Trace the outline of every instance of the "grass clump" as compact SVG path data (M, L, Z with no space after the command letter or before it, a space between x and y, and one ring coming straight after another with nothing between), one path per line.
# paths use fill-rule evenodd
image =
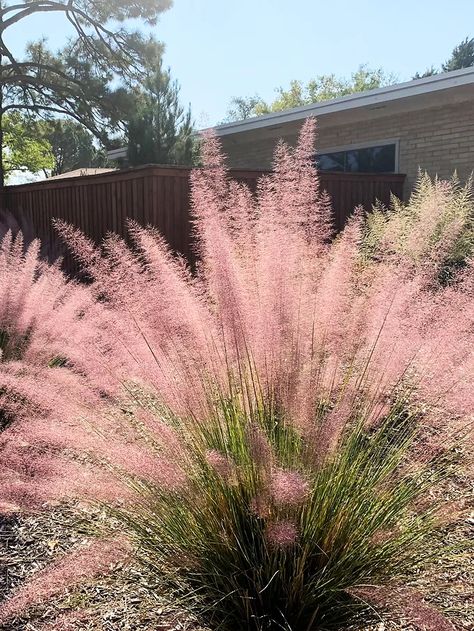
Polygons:
M335 239L328 196L320 189L314 166L314 121L306 122L297 147L277 146L273 173L261 180L255 197L244 185L229 181L216 138L203 142L203 167L192 175L193 220L199 260L194 273L174 255L155 229L130 224L131 248L114 234L105 240L102 251L72 227L58 225L90 277L88 288L67 287L75 337L47 357L68 358L67 364L46 369L57 379L67 377L70 387L90 386L95 394L82 406L86 424L74 423L69 409L48 416L37 435L56 449L47 453L51 484L60 469L71 490L81 488L103 500L132 542L141 561L218 629L295 630L341 628L362 605L356 594L370 586L389 586L430 561L434 552L425 542L436 526L434 502L425 502L449 465L449 450L472 413L474 385L474 313L472 306L474 267L467 257L448 283L436 283L459 227L438 231L440 213L466 213L468 197L444 184L423 185L407 207L396 207L391 216L366 220L358 211ZM65 448L74 455L74 474L65 475L65 464L52 468ZM367 237L377 220L381 224L380 236ZM86 394L76 389L74 401L81 404ZM75 557L66 569L71 578Z
M138 545L139 558L194 603L200 612L205 611L215 628L236 629L294 629L339 628L361 609L361 602L349 596L350 588L358 585L379 584L404 577L408 570L427 562L426 539L436 526L432 510L417 511L417 501L438 481L444 467L412 469L405 463L417 431L417 413L405 414L395 404L378 426L367 431L367 411L355 404L337 450L321 455L295 432L293 426L263 405L249 418L239 400L219 400L214 415L200 428L174 418L175 428L182 438L182 464L187 474L182 486L172 489L135 478L128 479L138 496L130 509L120 509L113 512ZM324 416L319 421L324 428Z

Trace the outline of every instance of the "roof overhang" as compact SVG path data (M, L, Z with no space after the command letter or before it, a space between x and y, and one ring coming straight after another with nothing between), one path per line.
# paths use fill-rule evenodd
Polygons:
M107 158L111 160L116 160L124 158L128 157L127 156L127 147L121 147L113 149L107 151Z
M368 117L380 116L423 108L440 106L474 98L474 68L467 68L372 90L318 103L221 125L214 128L218 136L224 136L259 130L271 129L275 130L286 124L296 124L310 116L317 117L319 122L323 120L336 124L345 120L361 120Z

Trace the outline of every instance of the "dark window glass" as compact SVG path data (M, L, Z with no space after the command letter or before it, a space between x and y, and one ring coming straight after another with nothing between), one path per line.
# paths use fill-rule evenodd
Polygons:
M321 154L316 157L317 163L319 169L325 171L345 171L345 152L336 152L338 153L333 153Z
M367 172L370 173L391 173L395 172L395 144L388 144L379 146L369 147L349 150L341 152L319 154L316 158L319 169L323 171Z
M363 168L362 169L364 157L363 152L368 150L355 149L357 150L351 150L346 152L347 161L346 162L346 171L351 172L360 172L368 170Z
M384 172L386 173L395 172L395 144L373 147L372 167L374 172Z

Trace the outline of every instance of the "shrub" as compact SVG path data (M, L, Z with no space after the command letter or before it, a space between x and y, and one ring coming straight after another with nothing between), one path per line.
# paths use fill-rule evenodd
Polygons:
M432 180L427 173L420 173L414 192L406 205L395 197L389 210L379 206L369 214L366 228L364 249L366 254L373 257L392 255L405 257L412 265L424 266L425 272L443 285L447 284L456 278L456 272L467 264L474 251L474 209L471 179L463 187L455 175L451 181Z
M117 414L99 429L101 453L136 496L134 500L112 511L134 540L144 561L171 581L215 621L230 628L301 629L340 624L348 611L350 589L365 583L385 583L428 561L424 538L433 526L433 507L424 510L418 499L446 472L447 448L464 424L472 404L473 267L469 260L451 283L433 293L431 266L414 264L414 249L401 247L398 235L393 248L374 246L378 256L368 256L363 216L357 212L333 242L328 197L320 190L313 164L314 122L307 121L295 151L281 144L276 150L274 174L262 180L255 200L244 186L228 181L217 140L209 137L203 147L203 168L193 174L193 213L200 260L196 277L171 253L157 231L130 224L134 252L115 235L104 241L104 257L86 238L69 226L58 226L93 279L91 289L108 315L102 322L91 354L86 343L81 348L131 400L124 422L117 425ZM429 218L433 202L430 191L419 192L409 209ZM402 207L387 221L409 223L413 239L424 239L422 221L406 220ZM448 204L456 205L455 194L447 185L437 185Z

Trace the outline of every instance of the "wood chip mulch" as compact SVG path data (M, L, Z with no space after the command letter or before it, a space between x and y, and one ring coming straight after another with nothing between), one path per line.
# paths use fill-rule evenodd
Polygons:
M160 582L132 563L113 566L109 574L72 588L40 605L33 606L21 617L0 625L0 631L207 631L185 607L167 597ZM449 561L435 560L427 572L412 575L406 586L422 593L426 602L444 613L455 629L474 631L474 556L465 543L474 540L474 476L458 474L448 481L441 490L447 502L462 502L465 509L460 517L444 528L432 543L434 552L445 545L459 548L459 553ZM88 508L62 505L50 508L34 515L0 517L0 600L8 597L31 576L48 565L60 555L83 543L90 535L85 524L87 520L98 518ZM373 624L352 627L352 631L410 631L423 630L423 625L414 623L408 615L380 612Z

